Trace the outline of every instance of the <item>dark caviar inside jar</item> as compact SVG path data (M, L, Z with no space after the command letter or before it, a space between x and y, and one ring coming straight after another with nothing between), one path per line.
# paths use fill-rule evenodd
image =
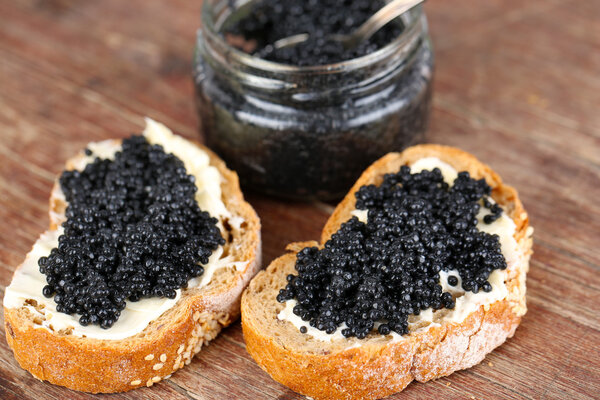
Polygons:
M265 59L281 63L299 66L330 64L363 56L373 52L390 43L402 33L403 28L399 19L383 27L369 39L352 49L347 49L340 43L327 38L333 34L349 34L387 3L382 0L266 0L253 5L249 14L227 29L224 34L238 36L238 42L245 44L241 48L255 52ZM309 32L309 39L297 45L283 48L273 48L272 44L281 39Z
M439 169L411 174L409 168L404 165L398 173L386 175L381 186L364 186L356 192L356 209L369 210L366 224L353 216L326 242L323 248L311 247L299 251L295 267L298 274L288 274L286 287L278 292L277 301L298 300L292 311L317 329L332 333L345 322L346 326L341 333L347 337L365 338L374 329L384 335L393 331L401 335L408 333L408 317L427 309L454 308L455 303L451 293L442 291L439 271L457 270L462 281L462 289L476 293L480 291L488 292L493 289L488 279L493 270L505 269L507 265L500 246L499 237L479 230L476 217L481 207L481 200L492 216L492 220L484 218L484 223L490 223L501 215L502 209L488 201L491 190L484 180L473 180L466 171L459 173L452 187L445 183ZM451 275L448 281L450 285L458 285L457 278Z
M309 45L294 50L287 56L276 52L263 58L240 50L224 39L234 33L247 35L259 49L273 39L303 29L311 29L316 41L337 29L346 32L357 26L384 2L333 0L313 3L309 1L263 1L233 2L225 0L205 0L198 39L194 71L197 105L201 130L207 144L221 156L238 173L245 188L290 198L331 200L343 196L362 171L375 160L391 151L399 151L410 145L423 141L428 122L432 92L433 58L426 20L420 6L416 7L393 22L352 54L336 51L329 53L327 44Z
M58 239L58 247L51 250L49 257L41 257L38 261L40 272L46 275L47 284L42 291L46 297L54 297L57 311L69 314L78 313L80 325L96 324L109 329L118 319L127 301L137 301L143 298L154 297L176 298L176 289L187 287L189 279L202 275L204 270L200 263L205 264L214 250L225 243L217 226L217 219L200 209L195 198L196 191L195 178L187 173L182 161L172 154L167 154L160 145L150 145L143 136L133 136L122 141L122 150L115 154L114 160L97 158L82 171L64 171L60 178L60 185L68 204L65 212L66 220L62 225L64 232Z

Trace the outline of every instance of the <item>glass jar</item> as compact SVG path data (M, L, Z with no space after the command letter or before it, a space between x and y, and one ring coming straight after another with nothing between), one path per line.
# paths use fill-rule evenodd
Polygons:
M343 196L365 168L375 160L391 151L397 151L423 140L429 118L432 90L433 56L425 15L419 6L401 16L404 26L403 33L391 43L368 55L335 64L299 67L270 62L243 52L229 45L220 33L226 21L236 17L236 12L248 9L248 1L238 1L235 6L231 0L204 0L202 16L202 27L198 34L194 71L197 106L201 129L207 144L225 160L229 167L237 171L244 187L290 198L331 200Z

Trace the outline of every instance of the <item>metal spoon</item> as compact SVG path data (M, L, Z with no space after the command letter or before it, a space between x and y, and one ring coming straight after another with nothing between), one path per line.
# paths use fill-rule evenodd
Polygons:
M346 49L351 49L357 46L371 37L380 29L388 23L419 4L426 0L393 0L368 19L359 28L348 34L333 34L328 36L327 39L333 41L341 42ZM277 49L289 47L297 45L309 39L310 33L302 33L277 40L271 45L267 46L261 50L259 55L267 54Z

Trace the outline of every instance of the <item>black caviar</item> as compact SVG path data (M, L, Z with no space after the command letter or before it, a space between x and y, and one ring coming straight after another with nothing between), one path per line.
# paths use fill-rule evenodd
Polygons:
M458 284L458 278L455 276L449 276L447 281L450 286L457 286Z
M96 324L108 329L117 321L128 300L135 301L149 297L175 298L177 289L186 287L189 279L200 275L205 271L199 263L206 263L214 250L225 242L217 225L217 219L200 209L195 199L196 187L194 177L187 174L183 162L173 155L165 153L161 146L149 144L143 136L133 136L122 143L122 151L116 153L114 160L97 158L82 171L64 171L60 178L60 184L67 201L66 220L63 224L64 234L59 237L57 248L52 249L49 256L40 258L39 263L40 272L46 275L47 284L42 291L46 297L54 296L57 311L69 314L76 313L81 315L79 321L81 325Z
M488 200L491 189L484 180L473 180L467 172L460 172L452 187L445 183L439 169L411 174L409 167L403 166L398 173L385 175L381 186L365 185L356 192L356 209L368 210L368 220L366 224L353 217L342 226L321 249L309 246L298 253L296 264L297 275L290 274L285 289L280 290L277 299L280 303L294 298L298 302L292 311L317 329L332 333L344 322L348 326L341 331L344 336L363 338L375 328L382 334L408 332L408 315L417 315L424 309L454 308L455 303L451 294L443 291L439 283L439 272L456 269L461 277L463 290L476 293L480 290L488 292L493 289L487 279L493 270L506 268L506 262L501 252L499 237L478 230L476 217L480 209L480 199L492 213L483 222L490 223L501 215L502 209ZM449 283L456 285L459 281L454 277Z
M390 43L402 33L403 27L400 22L392 22L381 29L368 40L352 49L345 49L341 43L327 39L332 34L349 34L385 5L385 0L263 0L254 5L249 14L224 32L228 34L241 35L247 41L251 40L256 42L255 52L263 58L272 61L299 66L328 64L355 58L369 54ZM308 40L294 46L276 49L270 45L280 39L303 33L310 35Z
M426 21L422 8L416 7L402 17L402 30L398 39L387 43L388 51L368 54L332 68L330 64L305 66L313 62L310 57L299 60L295 67L261 62L260 55L251 57L232 48L234 44L232 34L223 41L222 34L242 25L249 14L249 10L256 4L287 9L299 1L236 2L224 0L204 0L203 26L198 36L194 67L197 111L201 121L201 130L206 143L237 171L245 188L294 199L336 200L342 197L365 168L389 151L400 151L409 146L423 141L428 124L433 89L434 59ZM364 1L334 3L330 1L313 3L303 2L298 6L303 9L308 4L317 4L304 18L315 18L322 13L337 21L339 16L355 12L353 7L363 10L363 18L367 14ZM291 23L278 17L271 22L277 22L275 29L287 30ZM296 26L305 29L310 26L303 22ZM323 51L321 46L310 46L317 51ZM264 18L268 19L276 14L267 13Z

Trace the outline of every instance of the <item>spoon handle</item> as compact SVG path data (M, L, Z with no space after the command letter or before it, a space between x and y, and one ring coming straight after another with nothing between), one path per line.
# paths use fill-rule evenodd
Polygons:
M346 48L351 48L363 41L367 40L380 29L395 18L423 2L425 0L394 0L389 3L372 16L355 31L344 40Z

